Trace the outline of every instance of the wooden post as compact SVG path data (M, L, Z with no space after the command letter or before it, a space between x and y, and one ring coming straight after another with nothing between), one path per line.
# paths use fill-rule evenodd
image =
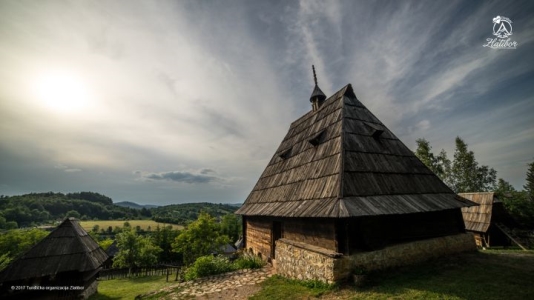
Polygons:
M497 228L501 230L506 236L521 248L521 249L526 251L527 249L522 245L515 239L499 224L495 224Z

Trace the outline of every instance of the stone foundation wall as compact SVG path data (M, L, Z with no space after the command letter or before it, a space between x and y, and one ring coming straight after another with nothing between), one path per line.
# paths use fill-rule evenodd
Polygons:
M380 250L368 252L364 252L344 257L335 262L336 273L338 277L343 278L349 276L355 268L362 267L370 271L384 269L417 263L430 259L457 253L477 250L473 235L469 233L460 234L393 245Z
M360 253L348 256L344 256L327 249L285 239L278 239L276 249L276 272L281 275L290 278L304 280L319 280L329 283L341 281L349 277L356 268L362 267L369 271L401 266L424 261L429 259L467 251L476 251L476 246L472 234L467 233L412 242L390 246L380 250Z
M343 255L330 250L296 241L285 239L280 239L276 241L276 261L274 265L277 274L293 279L306 280L319 280L331 283L335 282L334 273L334 261Z
M87 299L92 295L96 293L98 288L98 281L95 279L90 285L86 287L80 296L81 299Z

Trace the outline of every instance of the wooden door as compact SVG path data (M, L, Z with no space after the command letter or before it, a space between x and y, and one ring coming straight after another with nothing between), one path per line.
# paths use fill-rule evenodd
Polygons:
M271 236L271 258L274 259L275 259L276 241L281 238L282 238L282 226L281 222L276 222L276 221L272 223Z

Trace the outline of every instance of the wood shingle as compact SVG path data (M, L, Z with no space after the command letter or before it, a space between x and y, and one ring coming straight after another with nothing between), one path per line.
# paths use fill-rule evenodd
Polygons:
M316 110L311 111L292 123L286 135L242 207L236 213L248 216L305 217L324 217L335 218L380 215L390 215L437 211L466 207L474 204L458 196L435 175L377 118L358 100L349 84L329 98Z

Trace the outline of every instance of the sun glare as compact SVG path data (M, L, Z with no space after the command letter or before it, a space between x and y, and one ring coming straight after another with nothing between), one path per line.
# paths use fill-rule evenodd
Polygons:
M36 80L34 84L34 90L36 98L46 107L57 112L75 112L80 111L88 105L88 92L82 80L73 74L58 72L50 72L43 75Z

